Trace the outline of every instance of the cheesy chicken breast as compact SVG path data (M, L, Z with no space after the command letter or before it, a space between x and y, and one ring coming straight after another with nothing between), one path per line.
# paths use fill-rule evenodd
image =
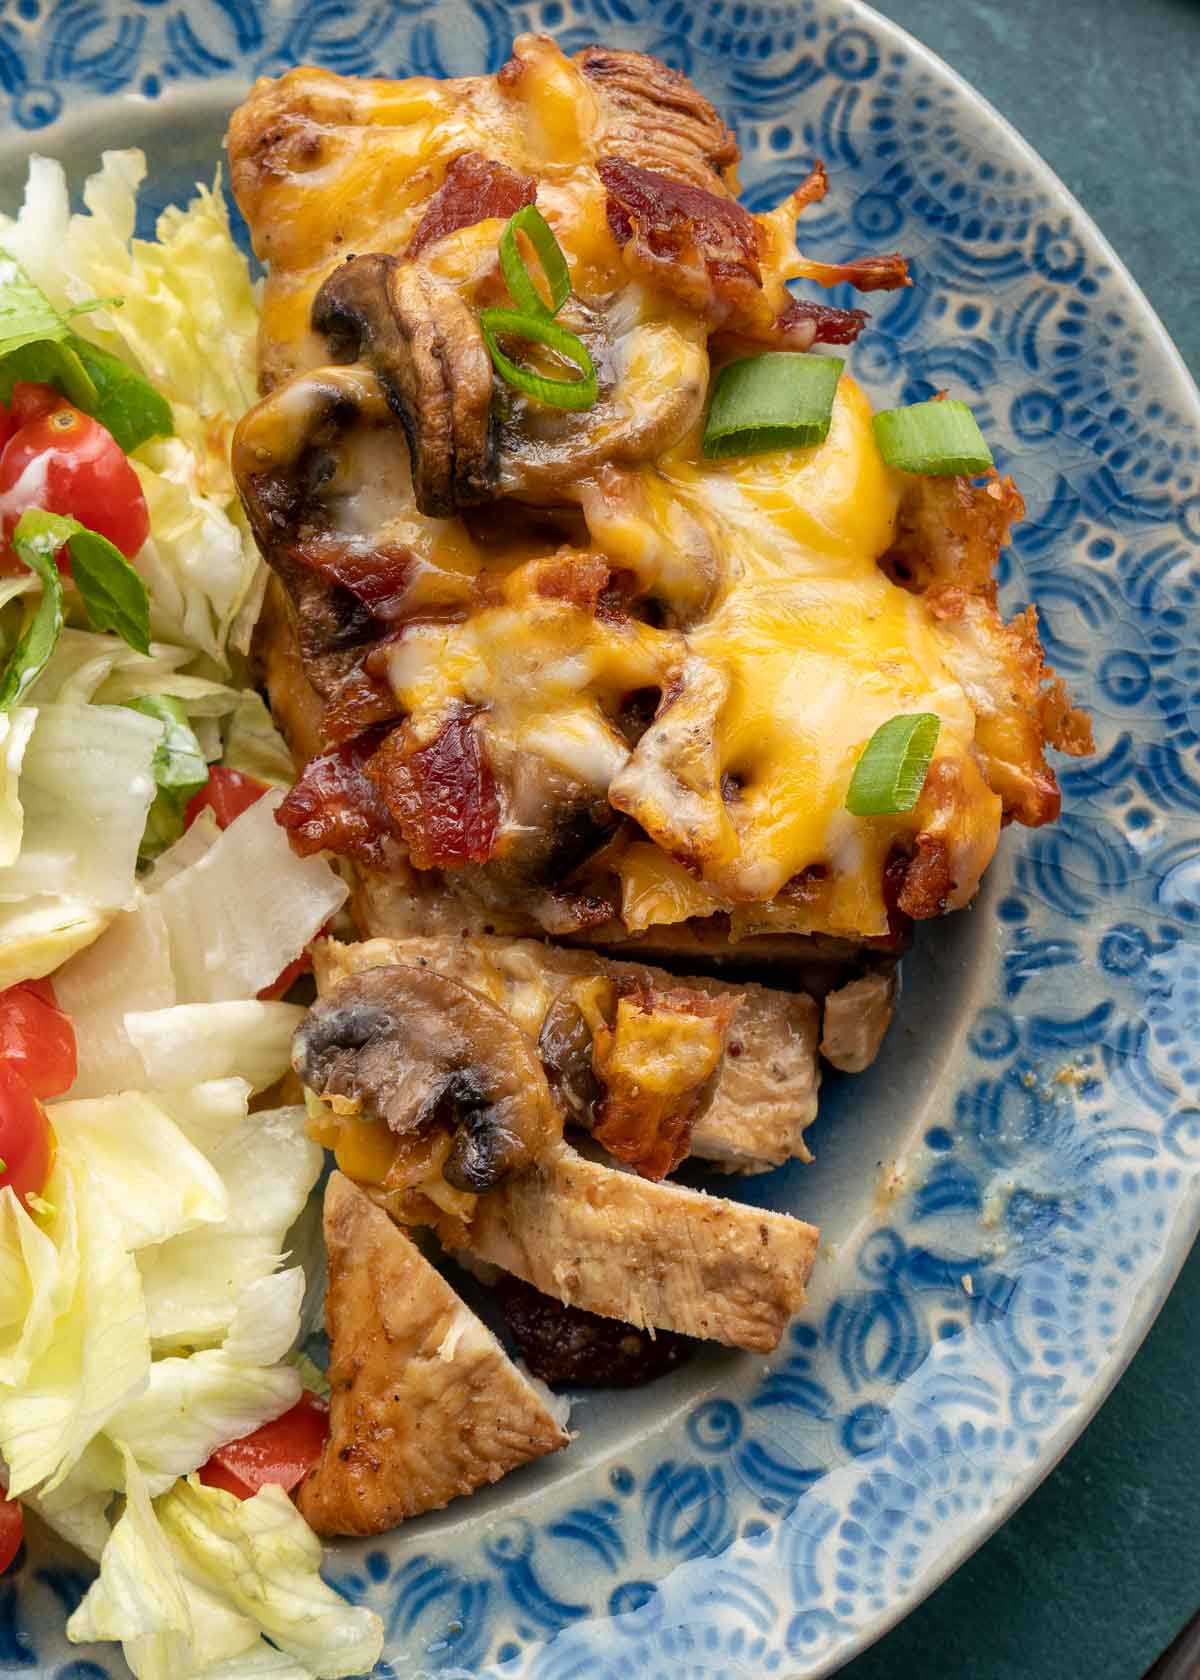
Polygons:
M893 1009L895 962L911 923L970 903L1008 819L1035 826L1056 818L1060 795L1045 750L1089 751L1090 728L1044 663L1034 607L1006 624L997 607L995 561L1023 507L962 404L938 401L878 416L844 362L869 316L792 292L794 280L887 291L910 283L900 254L820 261L797 245L797 217L827 190L818 162L777 209L754 216L738 203L735 137L688 80L647 56L594 46L568 57L550 38L523 35L498 74L454 80L354 80L306 67L258 84L229 127L233 187L266 273L258 348L262 398L236 429L233 468L256 538L273 572L258 648L272 702L302 771L277 812L298 852L333 852L353 876L361 944L318 948L318 999L295 1040L294 1067L323 1105L313 1128L343 1171L326 1209L333 1247L371 1253L398 1284L383 1341L373 1292L341 1284L329 1318L335 1361L366 1375L336 1414L337 1446L307 1491L325 1531L363 1533L458 1495L566 1439L499 1347L382 1219L429 1230L465 1264L505 1274L521 1350L576 1381L641 1380L664 1367L652 1335L769 1350L801 1303L818 1242L815 1227L671 1181L687 1158L741 1173L809 1157L803 1134L816 1110L819 1059L858 1072L873 1058ZM380 1443L436 1411L444 1450L415 1506L399 1497ZM483 1452L453 1421L449 1392L485 1399L505 1426Z
M872 289L908 283L898 255L823 264L797 248L796 214L826 190L819 164L776 211L752 216L737 203L734 136L684 78L640 54L592 48L567 58L550 39L525 36L498 75L457 80L355 81L307 68L258 85L229 129L234 190L267 271L261 329L262 402L239 426L234 467L256 534L288 597L276 697L309 763L283 814L297 845L354 858L372 883L402 881L405 899L447 894L465 919L518 931L610 940L699 928L708 947L785 934L887 943L904 921L962 907L974 896L1006 819L1044 824L1060 803L1044 748L1085 749L1089 732L1043 664L1034 610L1005 625L995 605L994 560L1022 503L1010 480L915 476L885 464L864 390L843 371L822 442L714 459L704 449L706 404L715 369L755 349L800 354L853 341L867 316L791 295L795 277ZM551 344L526 348L533 389L507 383L493 365L480 316L512 304L499 251L508 218L535 205L564 258L571 292L553 322L589 352L597 394L585 411L540 400L536 374L565 366ZM940 723L920 795L908 809L862 817L847 809L847 789L866 744L888 719L924 713Z

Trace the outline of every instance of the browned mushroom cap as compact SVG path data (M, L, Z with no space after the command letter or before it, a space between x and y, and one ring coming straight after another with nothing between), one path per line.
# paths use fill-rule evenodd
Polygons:
M415 1133L440 1122L452 1124L457 1135L442 1174L453 1187L478 1194L540 1157L560 1138L562 1125L533 1045L498 1007L469 987L426 969L398 964L365 970L346 977L311 1009L293 1043L293 1065L307 1086L324 1097L349 1098L400 1136Z
M330 338L335 359L346 363L364 359L379 376L404 427L410 450L415 501L422 514L438 517L450 516L457 508L486 501L495 494L496 470L489 420L492 385L491 362L475 315L456 291L422 267L379 254L350 257L322 285L313 303L312 327Z

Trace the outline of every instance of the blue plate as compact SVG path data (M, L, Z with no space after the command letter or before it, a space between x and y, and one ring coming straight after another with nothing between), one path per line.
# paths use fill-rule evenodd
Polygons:
M499 66L519 29L552 29L569 48L597 39L649 49L690 74L738 129L751 207L777 201L819 153L831 171L832 195L805 223L805 247L823 256L899 246L914 260L915 288L881 302L851 364L879 403L913 402L945 386L966 398L1030 505L1001 579L1007 609L1038 601L1048 653L1096 719L1098 753L1063 771L1064 818L1043 832L1009 831L978 905L924 933L906 966L906 997L885 1054L866 1077L826 1082L815 1163L748 1183L742 1193L820 1222L825 1240L811 1304L770 1361L715 1352L645 1392L582 1401L572 1451L376 1542L331 1548L331 1577L384 1614L389 1636L381 1675L544 1680L755 1680L826 1675L887 1628L972 1551L1037 1483L1084 1426L1141 1341L1197 1230L1200 1153L1200 650L1200 397L1145 301L1079 206L998 115L924 49L863 6L823 0L557 0L511 7L481 0L13 0L0 23L0 188L16 188L32 145L85 169L105 144L145 145L160 202L211 175L226 114L252 76L307 59L348 74L466 73ZM114 1649L72 1650L61 1627L87 1580L77 1563L35 1540L19 1573L0 1583L0 1664L56 1680L97 1680L126 1672Z

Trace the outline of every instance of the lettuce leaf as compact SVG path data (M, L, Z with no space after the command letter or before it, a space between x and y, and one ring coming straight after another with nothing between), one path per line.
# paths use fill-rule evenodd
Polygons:
M191 716L225 716L233 712L242 697L240 690L182 669L197 658L194 650L154 641L146 657L116 638L67 625L62 631L51 658L29 691L29 703L39 705L52 701L75 703L121 704L142 696L170 694L183 702Z
M111 915L70 897L56 894L40 894L12 903L0 902L0 989L51 973L62 963L95 941L103 931Z
M300 1331L302 1306L306 1288L306 1275L303 1267L296 1266L250 1282L239 1295L232 1322L221 1347L227 1358L240 1363L264 1366L275 1365L287 1356Z
M382 1652L382 1624L369 1609L348 1606L320 1577L321 1545L282 1489L268 1484L246 1501L188 1478L160 1501L156 1510L165 1533L179 1547L204 1584L260 1626L264 1634L280 1648L303 1663L318 1680L334 1680L371 1671Z
M135 1454L152 1498L167 1490L177 1478L204 1465L218 1446L246 1435L290 1409L301 1396L300 1376L289 1366L264 1367L235 1360L222 1349L209 1349L181 1357L160 1358L151 1365L147 1389L112 1415L106 1431Z
M78 1244L74 1220L60 1224L56 1239L41 1228L10 1187L0 1190L0 1385L19 1386L27 1380L32 1365L47 1349L57 1320L68 1309L78 1281Z
M54 1210L47 1232L67 1266L74 1247L77 1251L74 1284L68 1304L56 1318L49 1343L32 1362L19 1388L0 1387L0 1449L9 1468L9 1493L19 1495L46 1481L50 1492L62 1481L113 1412L142 1389L149 1373L149 1336L140 1278L135 1261L123 1244L121 1224L106 1198L98 1192L86 1168L61 1151L44 1195Z
M257 302L247 263L232 237L221 192L201 188L186 208L170 208L159 217L155 243L133 238L145 161L140 151L105 152L100 169L84 186L85 212L72 215L65 172L56 161L32 158L22 208L17 218L0 217L0 243L60 312L97 297L123 299L121 307L100 307L72 322L72 337L103 402L124 401L104 352L143 377L170 407L176 434L139 443L132 458L149 503L152 536L135 562L151 592L153 634L206 653L224 670L229 643L244 653L266 576L242 514L229 466L229 445L236 420L256 399ZM154 417L130 410L113 417L144 431Z
M127 1010L155 1011L172 1007L176 998L165 919L153 901L140 894L135 909L118 914L102 936L89 947L71 958L54 975L56 999L73 1021L77 1052L77 1075L68 1095L72 1098L98 1097L119 1091L139 1088L146 1080L145 1065L124 1028Z
M246 1502L188 1479L152 1503L134 1456L125 1449L127 1503L102 1556L99 1577L67 1624L68 1638L77 1643L109 1639L122 1641L125 1657L138 1680L315 1680L370 1672L382 1651L383 1626L373 1612L348 1605L319 1577L320 1544L280 1489L265 1489ZM278 1648L266 1645L261 1633L269 1634Z
M58 896L111 912L132 902L138 848L154 791L152 762L162 725L123 708L56 704L38 707L36 723L24 755L19 787L25 818L21 849L15 862L0 870L0 902L17 904L41 896Z
M256 1302L250 1287L274 1276L284 1238L304 1206L324 1163L321 1149L306 1135L304 1110L299 1106L246 1113L247 1088L240 1081L216 1081L175 1097L164 1097L182 1131L205 1152L221 1177L229 1207L221 1226L196 1230L139 1254L150 1334L158 1348L213 1346L229 1336L227 1351L248 1355L252 1350L246 1318ZM271 1310L276 1322L261 1325L256 1352L263 1358L278 1346L279 1304Z
M222 762L228 767L275 786L290 787L295 779L295 766L288 748L261 696L253 690L244 690L226 726Z
M0 715L0 868L10 866L19 855L23 828L23 810L19 795L19 778L24 757L36 720L36 710L30 707L20 707Z
M124 1015L124 1027L145 1069L138 1088L159 1090L231 1077L246 1078L256 1091L265 1089L289 1071L292 1039L305 1012L301 1007L273 1001L235 1000L204 1004L183 1005L149 1012L131 1011Z
M348 889L322 856L298 859L273 816L284 795L273 790L238 816L192 867L173 876L154 896L166 919L180 1003L212 1003L252 997L272 983L345 901Z
M145 1094L127 1091L115 1096L49 1104L47 1110L59 1147L87 1167L98 1194L105 1199L120 1227L122 1244L129 1250L143 1249L200 1226L221 1224L228 1211L228 1201L221 1175L203 1153L193 1145L165 1110Z

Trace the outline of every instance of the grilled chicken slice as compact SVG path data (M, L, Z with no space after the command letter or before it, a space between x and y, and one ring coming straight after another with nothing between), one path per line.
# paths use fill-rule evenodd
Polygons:
M321 995L333 994L347 976L385 965L432 969L492 1001L540 1048L556 1099L567 1120L590 1127L594 1121L586 1084L591 1068L591 1036L584 1025L582 1049L572 1045L559 1011L559 1035L554 1043L555 1009L562 999L569 1004L578 988L597 980L664 993L685 987L714 1000L728 999L737 1005L708 1105L693 1122L689 1152L735 1171L762 1171L792 1158L811 1159L802 1135L816 1115L819 1077L816 1057L817 1007L807 994L776 991L753 983L734 984L707 978L681 980L656 967L612 961L592 953L566 950L529 940L444 935L396 940L376 939L352 946L324 940L315 951L315 967Z
M802 1305L819 1238L816 1228L790 1216L732 1202L671 1183L655 1183L588 1159L565 1144L531 1171L480 1197L465 1245L470 1256L496 1264L564 1303L641 1328L654 1327L757 1352L773 1350L789 1320Z
M841 1071L856 1073L863 1071L874 1061L893 1016L897 991L895 969L869 973L828 993L824 1001L820 1050L823 1057Z
M320 1461L301 1486L296 1499L306 1520L321 1535L373 1535L497 1480L521 1464L568 1445L569 1438L537 1390L513 1365L494 1336L465 1306L410 1241L354 1184L336 1172L326 1188L324 1220L330 1279L325 1311L331 1348L331 1431Z

